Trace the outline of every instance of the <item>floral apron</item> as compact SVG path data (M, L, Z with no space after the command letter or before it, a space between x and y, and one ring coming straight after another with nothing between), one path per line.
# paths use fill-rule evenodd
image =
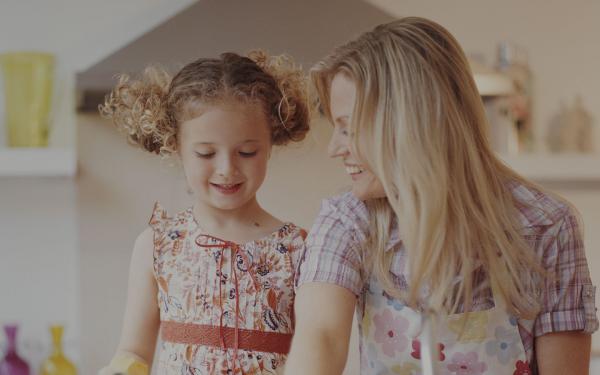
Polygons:
M434 348L433 353L435 375L528 375L532 374L526 359L526 353L520 336L516 318L509 315L504 302L496 294L494 307L487 310L452 315L437 319L433 335L435 344L431 343ZM427 328L423 323L423 314L408 307L398 300L390 297L383 290L373 275L363 291L358 311L361 355L361 375L399 374L404 375L425 375L422 361L422 342L425 348L431 340L427 340ZM432 362L425 362L427 367Z

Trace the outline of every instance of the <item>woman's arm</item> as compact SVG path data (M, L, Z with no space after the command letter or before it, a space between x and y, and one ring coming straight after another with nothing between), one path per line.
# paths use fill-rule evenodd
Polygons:
M573 331L550 333L537 337L535 341L537 363L540 375L560 375L567 374L588 375L590 366L591 335L585 332Z
M569 374L585 375L589 374L591 343L591 333L597 330L598 324L595 305L595 288L591 282L584 247L583 234L580 228L580 221L576 213L568 210L557 223L558 229L555 236L549 244L542 243L544 251L543 263L551 277L546 278L543 303L541 313L534 326L536 360L540 375Z
M356 300L356 296L346 288L326 283L312 282L301 285L297 293L295 303L295 308L297 319L291 350L285 368L285 375L337 375L343 372L346 362Z
M153 255L154 249L152 229L148 228L137 239L135 243L130 266L127 299L126 307L119 345L116 353L129 353L139 357L149 365L152 363L160 321L157 300L157 285L153 272Z

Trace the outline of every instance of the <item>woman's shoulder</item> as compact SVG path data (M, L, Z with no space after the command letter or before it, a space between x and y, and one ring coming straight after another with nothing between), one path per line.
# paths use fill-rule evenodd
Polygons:
M316 239L325 240L335 240L343 237L347 237L359 242L365 239L369 226L369 214L365 203L350 192L345 192L340 194L327 198L322 201L319 213L311 228L308 238L308 243L313 243Z
M365 203L349 191L325 199L322 201L321 208L321 214L336 214L341 218L348 221L348 224L355 222L368 222L368 212Z
M559 225L567 218L577 216L577 212L570 202L556 194L552 193L534 185L516 181L512 181L508 184L516 203L517 212L524 228L533 227L549 227Z

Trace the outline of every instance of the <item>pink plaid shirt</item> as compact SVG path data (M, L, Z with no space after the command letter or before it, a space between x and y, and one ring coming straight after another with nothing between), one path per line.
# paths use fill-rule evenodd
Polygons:
M518 201L525 203L517 208L523 225L523 233L534 249L544 268L556 277L545 281L541 311L535 320L519 320L519 331L530 363L535 365L534 346L535 338L550 332L571 331L583 331L591 333L598 329L595 304L595 288L592 284L585 255L581 230L577 218L566 204L548 195L512 182L509 186ZM356 295L360 305L365 288L364 272L359 250L366 237L368 225L368 213L364 204L349 192L323 201L321 210L306 241L306 248L296 280L297 287L305 283L314 282L332 283L344 287ZM398 231L395 227L391 235L389 249L399 246L393 258L391 270L401 289L406 282L406 254L398 237ZM493 307L492 295L483 293L474 304L475 311Z

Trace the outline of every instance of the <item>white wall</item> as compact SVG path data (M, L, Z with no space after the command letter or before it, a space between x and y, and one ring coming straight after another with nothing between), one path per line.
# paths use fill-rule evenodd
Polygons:
M51 2L40 0L3 0L0 6L0 53L11 51L36 50L54 53L62 58L74 71L82 71L159 24L192 4L195 0L180 0L176 1L160 0L130 0L126 1L110 0L99 1L87 0L56 0Z
M181 13L137 39L126 47L107 57L79 75L78 86L83 88L102 89L114 85L116 74L126 72L139 72L148 65L159 63L172 68L179 68L186 63L203 56L214 56L227 51L245 53L252 49L261 48L275 54L286 53L291 55L305 67L309 67L336 45L379 23L393 20L388 14L360 0L314 0L292 1L258 0L220 0L197 2Z
M42 358L50 354L50 340L49 325L55 323L65 324L65 351L70 358L78 360L80 356L80 312L79 297L80 275L78 266L79 254L77 243L78 231L76 220L77 214L74 197L76 193L75 181L67 179L37 178L0 179L0 323L19 323L21 328L19 336L22 350L35 369ZM4 333L2 332L0 342L4 342Z

